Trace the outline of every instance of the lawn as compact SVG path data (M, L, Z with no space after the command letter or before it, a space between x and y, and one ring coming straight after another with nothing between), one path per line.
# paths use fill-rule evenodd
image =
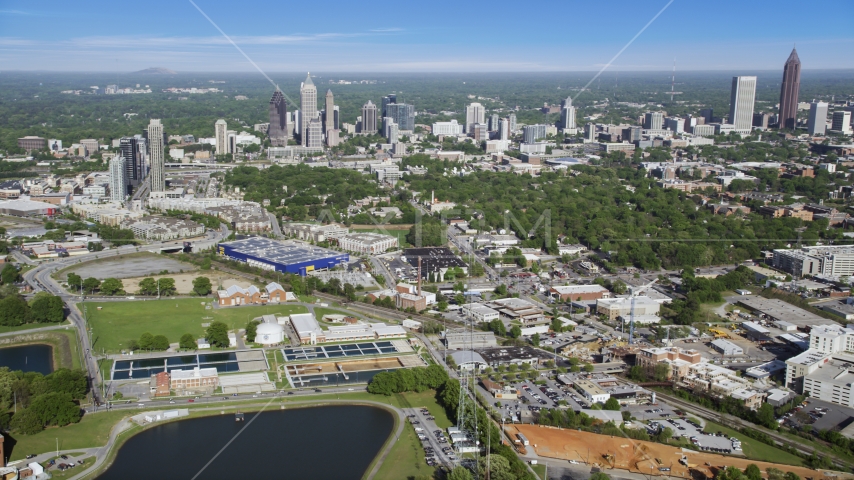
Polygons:
M799 466L803 466L803 460L799 457L772 446L766 444L746 436L731 429L708 421L706 421L705 431L712 433L721 432L730 437L735 437L741 441L744 454L748 459Z
M38 454L56 450L58 441L60 450L79 449L101 446L105 445L108 441L111 428L125 416L131 413L127 411L115 411L84 416L79 423L59 428L50 428L33 435L23 435L11 436L7 434L4 444L11 461L24 458L28 454ZM10 444L13 445L10 452Z
M536 464L538 465L533 465L532 468L540 479L544 480L548 480L546 478L546 466L543 464Z
M108 352L118 352L131 340L137 339L145 332L155 335L165 335L171 343L177 343L183 334L189 333L198 338L203 336L204 330L203 323L221 321L227 324L231 330L244 328L247 322L253 318L266 314L286 315L296 313L307 313L305 306L283 304L259 306L247 306L206 310L204 305L211 300L197 299L156 300L125 302L86 303L91 327L93 331L93 347L96 351L104 349Z

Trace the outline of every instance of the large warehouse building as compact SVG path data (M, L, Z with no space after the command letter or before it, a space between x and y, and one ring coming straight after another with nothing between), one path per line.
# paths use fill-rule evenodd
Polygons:
M217 244L219 254L234 260L247 263L252 266L268 270L272 270L305 276L308 272L316 270L329 269L349 261L349 255L299 242L291 241L283 242L261 237L251 237L245 239Z

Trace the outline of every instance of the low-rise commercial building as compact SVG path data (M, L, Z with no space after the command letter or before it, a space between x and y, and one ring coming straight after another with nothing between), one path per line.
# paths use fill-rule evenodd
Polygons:
M597 384L588 380L582 379L577 379L574 383L573 387L583 396L592 403L605 403L610 398L610 394L605 391Z
M723 339L716 339L710 343L710 347L721 353L723 355L729 356L736 355L743 355L744 351L741 347L727 340Z
M499 312L482 304L476 303L471 303L462 305L462 312L470 319L477 323L487 323L499 319Z
M604 298L597 300L596 308L597 314L604 315L610 320L615 320L621 316L628 318L631 314L634 307L634 316L645 315L658 315L661 303L647 296L637 296L632 299L624 297L616 298Z
M598 300L604 298L610 298L610 291L598 284L584 285L556 286L550 288L549 295L562 301L570 300L575 301Z

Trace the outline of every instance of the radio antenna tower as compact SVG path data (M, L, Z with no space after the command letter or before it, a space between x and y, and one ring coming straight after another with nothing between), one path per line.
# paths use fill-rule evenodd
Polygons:
M473 473L479 472L479 433L477 417L475 396L471 387L476 378L475 367L470 369L464 368L459 371L460 388L457 415L457 426L460 430L459 434L466 436L464 440L453 442L457 459L462 459L464 453L474 453ZM471 321L468 328L464 326L464 332L468 333L468 352L470 356L469 362L475 366L473 348L474 340L474 321ZM469 272L471 271L471 262L475 261L471 253ZM471 305L471 295L467 295L470 309Z
M670 98L671 104L673 103L675 86L675 78L676 64L676 60L674 57L673 68L671 83L671 89Z

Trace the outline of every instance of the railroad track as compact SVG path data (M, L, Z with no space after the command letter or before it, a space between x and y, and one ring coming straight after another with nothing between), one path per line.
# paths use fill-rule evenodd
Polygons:
M657 397L669 404L678 407L687 412L695 414L705 419L722 423L729 426L746 427L762 433L766 435L780 445L790 447L806 455L811 455L817 452L798 442L766 428L752 423L735 416L715 411L710 409L670 395L656 392ZM831 459L836 464L850 468L854 467L854 463L833 453L821 452L821 454Z

